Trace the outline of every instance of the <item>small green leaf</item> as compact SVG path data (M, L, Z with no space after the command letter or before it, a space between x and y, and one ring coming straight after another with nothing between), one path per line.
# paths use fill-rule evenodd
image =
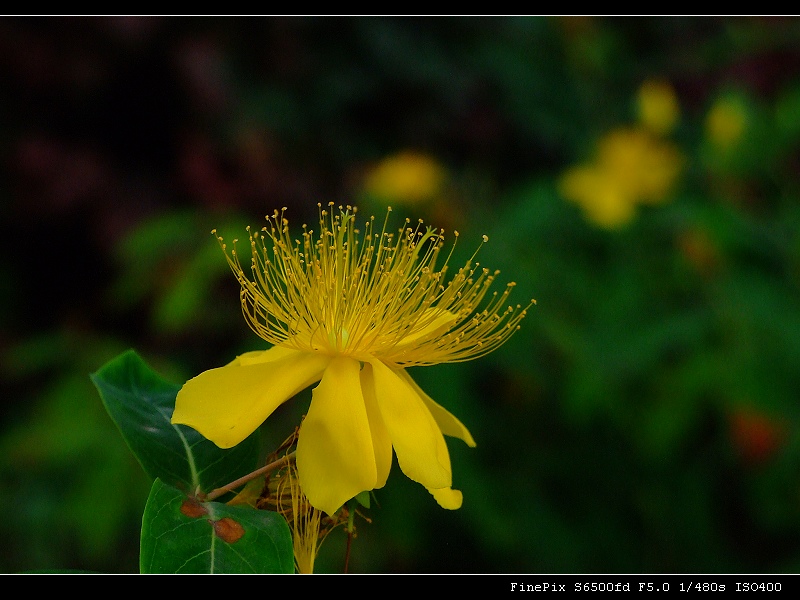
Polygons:
M363 491L355 496L355 500L362 506L366 508L370 508L370 491Z
M233 448L226 450L221 449L193 429L182 425L172 425L171 419L179 386L166 381L150 368L133 350L129 350L109 362L91 376L109 414L119 428L126 442L148 475L193 492L198 489L206 492L226 484L254 470L257 466L258 446L255 434Z
M229 574L294 573L293 545L290 530L284 518L274 512L227 505L215 502L200 502L156 478L143 514L140 561L141 573L224 573Z

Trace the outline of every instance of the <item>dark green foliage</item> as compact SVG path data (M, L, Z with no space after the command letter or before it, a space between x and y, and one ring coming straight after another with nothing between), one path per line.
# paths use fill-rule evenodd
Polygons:
M257 466L258 452L257 433L232 449L222 450L190 427L172 424L171 419L179 386L167 382L149 368L134 351L129 350L107 364L91 377L109 413L119 428L124 438L150 477L159 478L169 485L182 488L186 493L209 492L253 471Z

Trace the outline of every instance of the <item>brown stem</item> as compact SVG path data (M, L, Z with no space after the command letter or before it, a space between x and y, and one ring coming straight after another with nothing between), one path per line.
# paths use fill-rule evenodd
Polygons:
M295 456L295 452L291 452L283 457L268 464L224 486L215 489L200 500L207 501L211 501L240 486L262 475L264 475L281 467L288 463Z
M352 530L348 529L347 534L347 541L345 558L344 567L344 574L348 573L349 560L350 556L352 536Z

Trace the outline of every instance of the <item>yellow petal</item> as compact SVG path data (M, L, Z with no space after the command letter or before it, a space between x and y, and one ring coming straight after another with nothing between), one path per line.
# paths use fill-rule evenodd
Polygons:
M439 505L446 509L453 510L459 509L461 507L463 500L463 496L461 491L448 488L442 488L440 489L430 489L428 490L434 497Z
M252 364L236 364L236 361L226 366L207 371L188 381L178 393L172 423L189 425L223 449L232 447L245 439L282 403L318 380L331 358L322 354L294 351L284 354L283 349L270 355L273 349L260 354L277 358L268 362L256 362Z
M418 323L426 324L418 330L413 330L398 342L397 347L408 345L427 337L441 329L454 325L458 315L446 310L435 308L430 308L425 310Z
M311 405L300 429L297 448L297 467L301 487L312 505L330 515L334 514L345 502L363 491L374 489L377 479L377 473L371 431L361 387L359 362L351 358L339 357L332 360L325 370L320 383L314 390Z
M247 352L236 357L229 365L233 365L244 366L248 365L274 361L291 355L297 352L297 350L281 346L275 346L265 351L255 351Z
M475 447L476 443L467 428L457 418L427 395L416 383L410 375L403 369L395 372L416 391L425 403L442 432L446 435L461 439L471 447Z
M375 387L372 366L367 362L361 372L361 385L363 394L373 442L377 472L377 480L374 488L380 488L385 485L390 471L392 460L392 446L390 438L379 409L375 395Z
M388 432L401 469L408 477L429 489L449 488L452 479L449 455L441 430L417 392L394 371L379 360L374 359L369 361L373 368L376 400L384 423Z

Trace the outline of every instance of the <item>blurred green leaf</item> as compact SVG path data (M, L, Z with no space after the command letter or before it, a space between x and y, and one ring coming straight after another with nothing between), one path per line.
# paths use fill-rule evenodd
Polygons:
M141 573L188 574L214 573L231 574L292 573L294 569L291 532L284 518L274 512L229 506L214 502L199 502L156 478L144 512L141 541Z
M4 432L0 440L0 487L4 492L7 508L16 516L0 527L0 534L14 541L14 552L0 562L0 570L14 572L32 567L45 568L83 567L94 570L129 571L133 568L121 545L122 535L139 528L142 508L150 483L131 454L97 398L97 391L83 373L65 374L47 386L32 405L36 417Z
M109 413L131 449L149 475L193 491L198 489L208 491L228 483L254 470L258 456L257 434L252 435L242 443L228 450L221 449L191 428L170 423L179 386L168 382L151 370L132 349L112 360L91 376Z
M777 130L782 139L788 142L797 142L800 137L800 85L794 83L788 90L777 99L774 110Z
M222 231L232 231L234 238L245 231L246 222L235 217L214 218L196 213L177 212L159 215L138 225L121 240L115 252L121 270L117 280L109 290L109 298L116 307L128 309L145 302L151 302L151 328L160 333L187 332L200 325L211 326L220 323L229 323L227 319L215 309L213 298L215 283L229 275L229 267L222 252L209 231L215 227Z
M156 302L153 309L153 318L155 330L165 332L187 330L202 319L210 302L210 291L215 280L230 272L226 259L215 242L205 245L181 265L181 269L170 281L170 285L163 290L163 294Z

